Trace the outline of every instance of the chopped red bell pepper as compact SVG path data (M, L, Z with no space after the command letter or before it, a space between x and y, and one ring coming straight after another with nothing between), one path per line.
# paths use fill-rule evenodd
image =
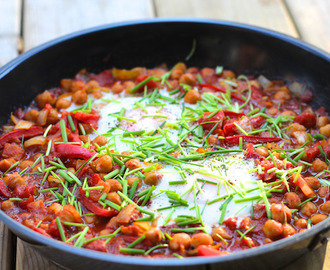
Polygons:
M118 211L114 209L109 210L105 209L104 210L98 202L95 202L86 197L85 192L81 187L79 190L80 200L83 205L90 211L99 216L107 217L111 217L119 213L118 212Z
M310 112L309 111L305 111L305 112L299 115L298 115L294 118L294 122L298 123L306 127L306 128L310 128L315 127L316 123L316 116Z
M54 145L55 149L55 152L61 156L61 157L68 158L73 158L88 159L95 155L96 153L88 149L81 146L76 145L64 144L57 144L59 145Z
M11 198L11 193L7 186L3 183L5 182L0 181L0 196L8 198Z
M196 86L200 87L203 87L211 89L217 92L227 93L225 92L227 92L224 88L218 87L212 85L204 84L199 84ZM231 93L231 97L232 97L244 103L246 101L243 98L238 95L234 93Z
M13 141L17 139L21 139L24 135L24 138L28 138L43 134L43 128L39 126L32 126L31 128L27 129L18 129L7 133L0 137L0 148L2 148L5 144L6 143Z
M229 136L224 138L223 141L228 145L238 145L239 143L239 139L241 136L243 143L246 142L247 142L255 144L259 143L276 142L281 141L281 138L271 137L266 137L247 135L236 135L234 136Z
M205 245L201 245L197 247L198 252L198 256L221 256L228 255L229 253L229 252L217 250L211 247Z
M309 162L312 162L319 154L320 156L320 151L318 147L321 145L321 142L316 142L313 146L306 151L306 155Z

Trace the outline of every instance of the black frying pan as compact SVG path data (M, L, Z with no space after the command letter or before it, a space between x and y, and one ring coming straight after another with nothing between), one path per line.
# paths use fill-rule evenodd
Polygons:
M170 67L179 61L184 61L187 65L200 67L221 65L238 73L253 74L262 74L271 79L284 79L290 81L298 80L314 89L315 97L312 105L316 107L324 106L330 110L330 56L315 48L288 36L260 28L233 23L209 20L187 19L147 20L135 22L113 24L79 32L49 42L25 53L0 69L0 123L5 124L11 112L19 107L28 105L40 91L57 86L61 78L72 77L81 69L85 68L91 72L99 72L114 66L118 68L129 68L137 66L153 67L165 63ZM0 211L0 219L18 236L32 245L43 255L57 263L72 269L158 269L204 269L218 268L229 269L277 269L306 253L326 243L328 232L330 228L330 220L326 220L307 231L268 245L236 253L222 257L204 257L181 259L153 259L118 256L72 247L34 232L13 220ZM194 46L195 51L190 59L185 60Z

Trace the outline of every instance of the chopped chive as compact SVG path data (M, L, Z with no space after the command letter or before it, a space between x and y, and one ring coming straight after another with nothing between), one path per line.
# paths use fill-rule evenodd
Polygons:
M180 232L193 233L199 230L203 230L201 231L205 230L205 227L195 227L191 228L173 228L172 227L171 232L175 233Z
M60 125L62 137L63 142L68 142L67 134L65 124L65 122L62 118L60 121Z
M133 242L126 247L128 248L132 248L146 239L145 233L144 235L143 235Z
M119 169L117 169L113 171L104 176L103 178L106 180L110 179L114 177L119 173Z
M307 199L299 204L298 207L300 207L310 201L316 198L316 196L314 196L312 197L308 199Z
M131 135L136 136L143 135L145 132L145 130L140 130L138 131L129 132L125 132L121 135L124 137L130 137Z
M218 223L219 223L221 226L225 217L227 207L229 203L233 198L233 196L231 196L220 206L219 210L221 210L221 213L220 218Z
M56 222L60 235L62 241L65 242L66 240L65 234L60 220L59 217L56 217Z
M73 133L74 132L76 131L76 128L73 122L73 120L70 114L67 116L67 117L69 124Z
M147 255L156 249L161 248L169 247L168 246L168 244L160 244L158 245L157 245L151 248L144 253L144 255Z
M133 254L144 254L145 252L145 250L141 249L125 248L121 248L118 250L122 253Z
M43 137L47 137L47 135L52 126L52 124L50 124L46 129L43 135Z
M19 161L16 162L9 167L4 173L5 174L6 174L14 168L19 164Z
M131 89L130 88L130 93L133 93L140 89L140 88L144 86L149 82L155 78L152 76L151 76L147 78L141 82Z
M82 232L78 238L74 245L76 247L82 247L83 243L84 245L85 240L85 236L87 233L89 229L88 225Z
M80 122L78 125L82 135L86 135L86 132L82 124Z
M139 182L139 180L140 179L136 178L133 183L131 187L130 188L129 198L132 199L133 199L135 191L136 191L137 186Z
M144 199L141 205L141 206L145 206L145 205L148 201L150 198L152 193L155 189L156 187L153 185L149 190Z

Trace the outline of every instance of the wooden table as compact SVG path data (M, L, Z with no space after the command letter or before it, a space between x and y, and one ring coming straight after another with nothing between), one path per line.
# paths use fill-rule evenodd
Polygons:
M301 39L330 53L330 0L324 0L192 0L0 0L0 67L21 53L49 40L68 33L93 26L127 20L160 17L192 17L217 19L240 22L275 30ZM7 228L0 222L0 270L15 269L61 269L49 261L43 258L33 250L25 246L22 242L9 232ZM284 269L286 270L299 269L301 270L314 269L330 269L330 244L328 246L300 259Z

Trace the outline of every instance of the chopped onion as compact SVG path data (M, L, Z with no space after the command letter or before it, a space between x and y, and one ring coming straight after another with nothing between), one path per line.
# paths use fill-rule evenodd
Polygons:
M264 89L267 88L271 87L272 86L272 82L265 77L266 76L260 75L257 79L257 81L261 84Z
M34 124L33 122L22 120L18 120L16 124L14 129L27 129L31 128Z
M42 145L44 145L46 142L47 138L42 136L37 136L35 137L34 137L30 139L25 141L24 143L24 147L27 148L31 146Z
M46 125L47 121L47 119L49 112L49 111L44 109L40 111L39 114L37 121L37 124L42 126Z
M302 84L298 82L294 82L292 83L288 86L288 87L291 92L296 96L300 98L305 94L308 90L307 86Z
M17 117L15 117L11 112L11 118L12 122L16 125L19 120Z

